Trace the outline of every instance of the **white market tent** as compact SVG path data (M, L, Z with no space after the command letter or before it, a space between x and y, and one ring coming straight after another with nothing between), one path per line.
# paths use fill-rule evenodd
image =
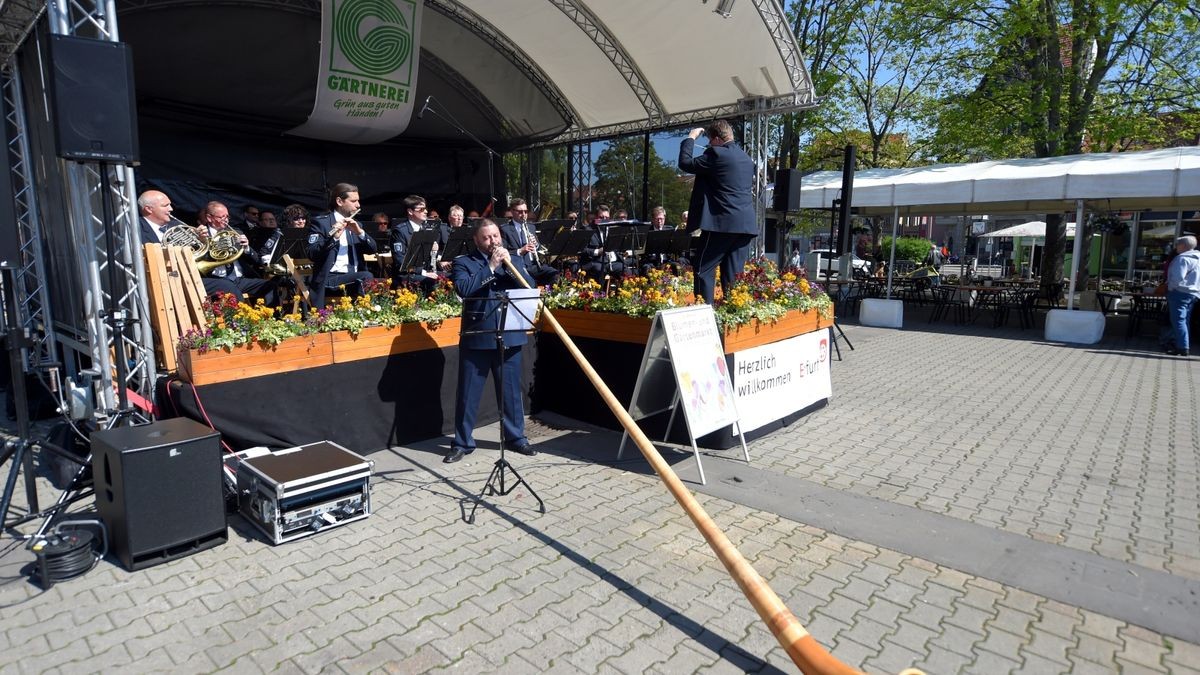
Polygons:
M1200 147L1184 147L1125 153L1101 153L1048 158L998 160L968 164L939 165L907 169L878 169L855 172L851 204L860 214L893 214L893 242L898 214L975 213L1060 213L1074 209L1077 223L1084 217L1084 204L1089 201L1101 201L1106 209L1180 208L1200 206ZM834 199L841 197L841 171L816 172L802 179L800 208L832 209ZM1067 308L1072 309L1081 243L1075 238Z
M982 238L1027 237L1044 237L1046 230L1046 223L1043 221L1032 221L1025 223L1004 228L983 234L979 235ZM1075 223L1068 223L1066 226L1066 237L1073 237L1075 233Z
M924 214L949 213L1052 213L1072 210L1076 201L1104 200L1105 208L1179 208L1200 206L1200 146L1135 152L1090 154L1051 158L998 160L969 164L938 165L905 169L874 169L855 172L852 206L866 214L890 214L895 210ZM823 171L803 177L800 207L829 209L841 191L841 172Z

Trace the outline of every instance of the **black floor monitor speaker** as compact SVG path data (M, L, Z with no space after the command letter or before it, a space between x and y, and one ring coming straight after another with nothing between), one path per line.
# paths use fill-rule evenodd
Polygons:
M133 163L138 161L138 143L132 57L129 47L123 43L51 34L49 54L51 109L55 125L57 154L65 159Z
M776 171L772 204L772 210L780 212L787 212L796 211L800 209L801 171L794 169L780 169Z
M97 508L107 530L110 551L131 571L178 558L219 545L227 540L226 514L223 495L222 460L218 432L186 418L176 418L145 425L98 431L91 435L95 492Z

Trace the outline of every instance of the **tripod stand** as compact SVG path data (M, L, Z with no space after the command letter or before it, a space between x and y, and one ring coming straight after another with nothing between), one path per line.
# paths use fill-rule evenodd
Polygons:
M504 336L506 329L517 330L529 330L533 325L532 317L522 310L521 304L529 299L533 300L532 306L536 307L536 292L532 297L517 299L511 298L507 295L489 300L499 303L499 320L495 330L463 331L462 335L481 334L494 334L496 342L496 356L498 367L493 370L498 392L497 401L501 422L500 458L495 462L492 470L465 520L469 525L475 522L475 512L485 496L507 496L518 487L523 485L538 503L540 512L545 513L544 503L531 486L506 459L505 452L508 441L505 437L504 427L505 411L505 385L506 351ZM510 305L513 309L514 317L509 315Z
M30 513L36 513L38 509L32 450L29 442L30 426L27 394L21 352L24 346L24 335L19 320L14 268L7 265L0 269L0 284L3 288L3 333L8 354L11 379L11 384L8 394L13 400L17 424L17 437L5 444L0 456L0 467L11 458L12 462L0 501L0 526L6 529L26 520L22 518L10 523L6 521L19 475L24 470L26 499Z

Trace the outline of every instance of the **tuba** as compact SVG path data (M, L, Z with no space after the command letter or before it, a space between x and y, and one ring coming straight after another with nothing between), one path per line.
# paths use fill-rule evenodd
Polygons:
M187 248L191 251L200 275L210 274L213 269L232 263L240 257L243 251L240 242L240 233L234 229L219 230L205 243L200 237L195 228L174 217L170 216L176 224L162 231L160 239L163 246L175 246Z

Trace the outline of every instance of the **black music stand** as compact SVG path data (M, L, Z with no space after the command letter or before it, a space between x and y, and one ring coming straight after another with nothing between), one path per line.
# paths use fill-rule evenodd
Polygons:
M559 233L563 233L570 230L572 223L571 219L548 219L534 224L539 243L548 248L550 243Z
M556 236L548 245L547 257L553 259L558 262L564 258L580 256L592 238L593 232L589 229L563 232Z
M506 496L523 484L538 503L540 512L546 513L544 503L529 484L506 459L505 452L507 442L504 436L504 364L505 352L504 335L506 329L527 331L532 330L539 296L512 299L506 291L502 297L490 298L485 301L498 303L499 319L496 330L462 331L459 335L479 335L494 334L496 341L496 349L499 366L496 375L499 393L497 403L500 419L500 455L465 520L469 525L474 523L476 510L485 496ZM510 483L506 482L506 473L511 475L514 481Z
M289 255L294 259L308 259L306 248L307 240L307 228L293 228L289 227L282 229L282 236L275 249L273 259L281 259L283 255Z
M430 259L434 245L438 243L441 237L438 231L425 229L413 233L410 240L402 262L395 270L402 272L414 269L423 269Z
M472 231L469 227L464 226L457 228L452 228L450 234L441 254L440 259L441 262L452 262L457 256L470 254L475 249Z
M616 259L612 261L606 261L602 264L607 267L610 274L613 264L620 261L624 267L624 251L633 251L634 259L634 270L637 266L637 259L636 250L639 240L644 242L644 231L639 235L639 226L627 224L613 225L607 223L607 232L603 247L606 253L614 253Z
M686 254L690 246L691 240L690 234L673 230L652 230L646 233L646 242L643 257L658 256L658 264L665 264L669 262L674 265L678 258Z

